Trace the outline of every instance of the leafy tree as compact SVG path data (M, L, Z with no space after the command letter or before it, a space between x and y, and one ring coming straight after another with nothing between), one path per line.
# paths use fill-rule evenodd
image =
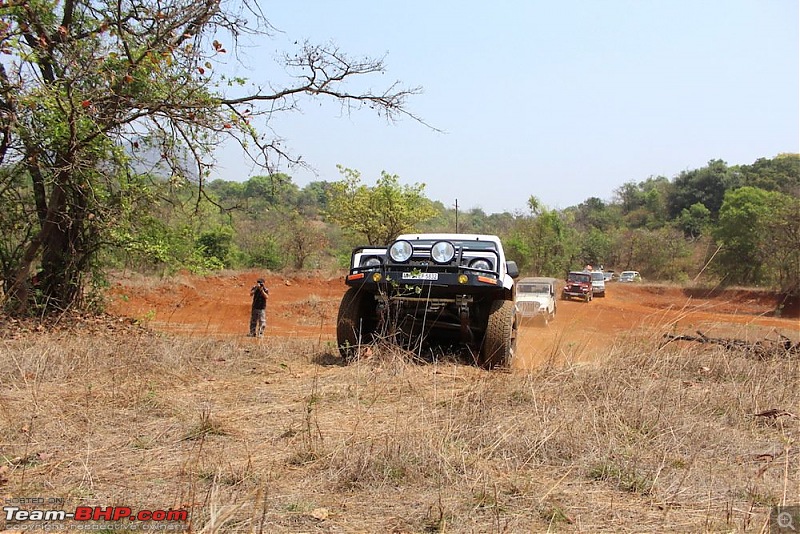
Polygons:
M412 230L417 224L433 217L436 213L431 201L424 196L424 184L419 184L400 186L398 175L391 175L383 171L375 186L371 187L362 184L359 171L338 166L340 173L344 176L343 180L332 184L329 194L327 216L329 220L338 224L351 235L366 239L368 245L384 245L392 241L399 234Z
M288 175L281 173L277 173L269 176L258 175L252 177L244 183L244 195L248 200L248 209L267 209L278 206L288 207L296 205L299 193L299 188L292 181Z
M233 230L229 227L221 227L202 232L196 241L200 249L200 253L207 258L212 258L224 266L230 266L230 258L232 253L233 237Z
M248 88L245 80L227 78L216 66L234 50L241 36L267 35L271 27L254 1L231 4L185 0L133 0L129 2L66 0L62 2L6 2L0 5L0 52L6 57L0 65L0 180L0 190L19 187L23 194L0 197L0 211L19 211L35 215L35 231L3 234L4 248L21 251L7 269L13 272L7 288L19 311L26 307L29 274L36 261L41 265L41 290L49 311L70 307L81 298L84 274L91 269L98 252L108 243L111 230L123 225L124 208L139 191L136 177L145 167L177 184L191 180L198 186L197 199L202 198L204 181L213 162L212 151L227 137L233 138L256 164L264 166L275 159L298 163L275 138L260 133L270 115L298 108L301 96L339 100L347 112L365 106L390 119L400 115L412 116L405 109L406 98L418 91L393 84L376 91L359 89L356 81L366 75L385 72L383 61L367 58L353 59L334 46L303 44L296 53L284 56L288 81L270 80Z
M739 187L744 186L756 187L769 191L777 191L791 196L800 197L800 154L780 154L773 159L760 158L750 165L743 165L737 168L737 180L735 185Z
M517 262L524 269L535 275L544 276L562 276L576 259L578 252L575 246L574 230L569 227L558 211L547 209L535 196L531 196L528 201L528 205L531 215L517 220L517 224L507 240L509 244L509 257Z
M576 228L582 231L586 231L593 228L604 232L614 226L614 216L613 212L603 200L595 197L591 197L577 206L574 210L574 221Z
M771 267L773 280L776 278L781 290L796 297L800 296L800 196L790 196L775 192L772 196L772 214L765 223L766 231L764 235L763 246L767 253L767 263Z
M612 248L612 244L609 235L596 228L591 228L588 232L582 233L579 242L581 263L596 266L607 264L611 264Z
M693 205L699 203L707 208L715 221L723 200L726 191L734 181L727 165L723 160L711 160L706 167L689 171L683 172L674 180L673 186L667 199L669 217L673 219L679 217L684 209L688 209Z
M621 212L622 218L626 225L632 228L657 228L663 226L667 218L667 201L673 186L667 178L662 176L650 177L640 183L630 182L626 183L616 190L615 201Z
M724 278L727 284L752 284L775 283L791 288L797 284L800 248L800 200L794 197L753 187L744 187L727 192L714 235L722 246L716 269Z
M315 216L327 209L328 192L330 188L330 183L323 181L315 181L310 183L301 189L299 194L297 206L301 213L310 216Z
M213 195L218 201L226 206L230 206L233 208L240 207L240 204L246 196L245 189L245 184L241 182L229 181L218 179L205 183L205 190L208 195Z
M677 225L684 233L688 237L695 239L707 233L711 223L711 213L703 204L698 202L688 208L684 208L677 220Z
M19 264L25 252L24 244L33 238L36 221L36 214L33 191L29 184L29 179L24 173L14 174L5 174L10 170L0 168L2 176L0 180L5 186L0 188L0 233L0 278L7 283L13 279ZM3 287L8 292L9 286Z

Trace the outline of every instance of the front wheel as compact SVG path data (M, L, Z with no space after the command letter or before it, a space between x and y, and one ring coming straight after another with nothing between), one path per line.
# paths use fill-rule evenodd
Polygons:
M359 347L371 339L371 335L374 331L376 323L374 315L374 306L371 306L373 299L371 294L362 291L358 288L349 288L342 298L339 309L337 320L337 341L340 354L346 362L350 362L357 358Z
M511 364L516 347L518 328L514 314L515 304L511 301L497 300L492 302L486 330L481 350L481 363L484 367L492 368Z

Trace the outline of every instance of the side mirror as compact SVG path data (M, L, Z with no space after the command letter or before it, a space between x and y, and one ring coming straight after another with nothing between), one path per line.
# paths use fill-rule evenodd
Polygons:
M512 260L508 260L506 263L506 269L508 274L511 278L516 279L519 275L519 270L516 262Z

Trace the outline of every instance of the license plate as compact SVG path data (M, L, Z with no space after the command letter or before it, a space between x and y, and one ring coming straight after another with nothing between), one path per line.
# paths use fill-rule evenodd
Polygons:
M438 280L438 273L417 273L404 272L402 275L402 279L407 280Z

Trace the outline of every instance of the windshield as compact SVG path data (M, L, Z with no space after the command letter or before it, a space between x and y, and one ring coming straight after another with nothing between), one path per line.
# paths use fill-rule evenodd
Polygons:
M625 279L631 279L635 278L636 274L637 273L631 272L623 272L622 274L621 272L620 278Z
M591 275L593 281L603 281L605 278L602 272L596 271L597 272L592 272Z
M590 282L590 275L587 273L569 273L568 277L568 281L573 282Z
M536 284L526 283L518 285L518 291L522 293L526 293L549 294L550 292L549 285L545 284Z

